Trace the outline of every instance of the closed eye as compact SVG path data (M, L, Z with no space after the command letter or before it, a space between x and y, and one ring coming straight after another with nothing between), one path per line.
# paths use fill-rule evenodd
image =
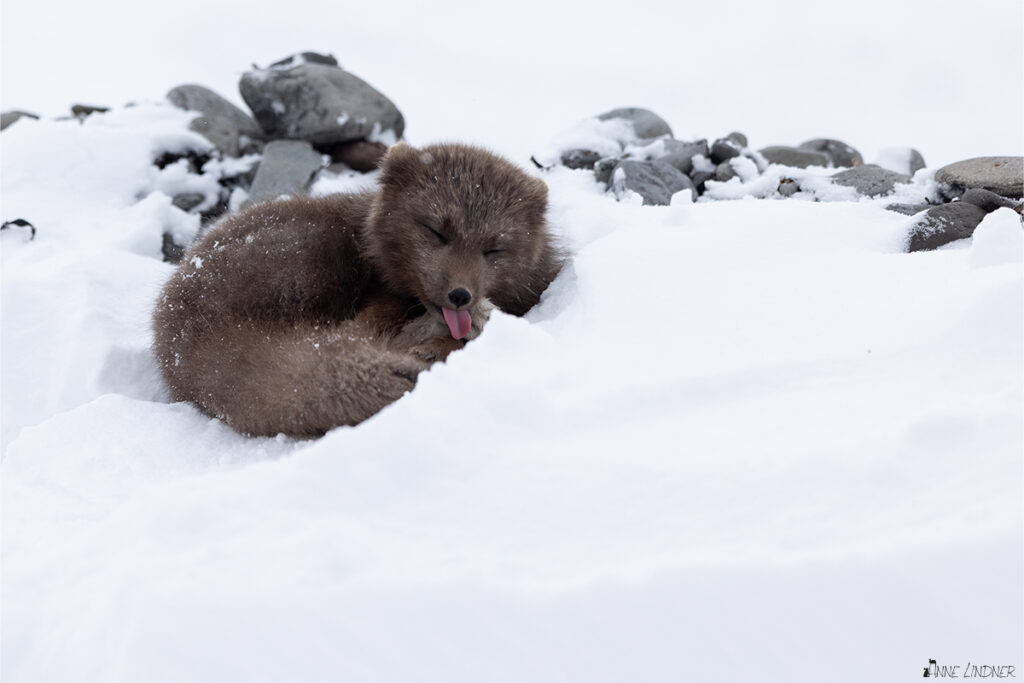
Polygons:
M504 252L504 249L492 249L483 252L484 256L492 257L500 254Z
M421 227L433 234L439 241L443 245L448 245L448 239L438 231L427 224L421 221L419 223Z

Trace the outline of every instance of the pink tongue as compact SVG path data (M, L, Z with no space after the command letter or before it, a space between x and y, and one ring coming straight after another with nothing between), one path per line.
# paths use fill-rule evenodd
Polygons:
M442 311L446 324L447 324L454 339L460 339L469 334L471 327L471 316L467 310L457 311L448 308L442 307Z

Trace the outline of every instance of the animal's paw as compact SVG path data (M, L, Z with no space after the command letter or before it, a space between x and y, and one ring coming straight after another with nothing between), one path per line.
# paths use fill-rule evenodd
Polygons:
M414 388L419 373L429 368L430 363L423 359L409 354L393 354L389 360L388 366L391 378L385 382L388 393L394 394L396 398L402 394Z
M425 314L406 323L391 342L390 347L399 351L405 351L419 344L425 343L436 337L448 334L448 329L444 323L430 315Z
M484 326L495 307L488 299L483 299L471 310L471 318L472 322L470 331L466 338L468 340L474 339L481 333Z
M462 340L456 340L449 336L437 336L425 342L413 346L409 349L409 353L413 356L429 363L444 361L451 352L464 346L465 342Z

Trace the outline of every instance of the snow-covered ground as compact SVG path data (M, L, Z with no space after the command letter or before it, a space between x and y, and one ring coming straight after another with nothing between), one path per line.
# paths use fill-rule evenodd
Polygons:
M588 171L551 171L552 221L576 257L526 320L496 313L480 338L422 377L415 391L357 429L341 428L314 442L244 438L185 404L168 404L149 353L149 308L172 267L159 260L161 226L195 229L159 190L168 180L149 163L155 151L201 143L185 130L187 116L167 106L142 106L74 122L20 122L3 134L4 211L31 219L40 230L34 242L18 229L3 233L4 523L4 673L11 681L349 680L822 680L905 680L931 659L1018 663L1021 636L1022 248L1017 214L1000 209L978 229L991 236L930 253L900 253L909 217L883 210L883 203L740 200L648 207L604 195Z
M25 217L39 228L34 242L19 228L2 231L2 680L6 681L902 681L919 678L930 658L943 665L1012 665L1024 677L1024 269L1018 217L1005 208L988 216L973 238L927 254L900 252L910 217L885 211L879 201L730 200L649 208L605 194L587 171L548 171L553 224L574 256L570 265L525 320L495 313L481 337L421 377L416 390L360 427L339 429L316 441L244 438L185 404L169 404L148 348L151 303L173 268L160 260L161 234L194 235L199 220L172 208L168 194L198 180L150 165L155 152L207 144L186 129L188 115L164 105L146 104L77 121L20 121L0 135L3 220ZM582 117L618 105L648 105L670 120L681 139L744 130L755 147L827 134L848 139L872 161L883 146L917 145L930 166L980 154L1021 154L1020 4L869 3L852 14L814 4L686 7L638 3L627 7L545 5L548 21L530 26L532 3L501 13L466 4L443 19L427 5L399 4L400 22L376 9L334 22L179 2L156 41L127 1L69 7L61 22L47 25L49 50L33 51L28 38L42 29L41 5L4 0L4 104L52 113L72 99L155 99L182 80L205 82L231 97L237 70L307 47L326 49L393 98L406 113L414 145L453 136L491 145L523 163L548 137ZM926 193L931 174L925 170L902 193ZM373 41L383 34L401 47L378 55ZM664 70L670 54L679 60L676 80ZM74 52L87 35L97 36L92 51ZM444 28L476 30L448 41ZM953 36L974 49L948 48ZM319 184L321 193L353 184Z

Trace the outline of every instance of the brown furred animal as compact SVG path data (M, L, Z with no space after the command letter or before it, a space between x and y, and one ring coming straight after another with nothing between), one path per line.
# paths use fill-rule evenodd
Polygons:
M160 295L154 314L155 352L173 398L190 401L245 434L314 436L340 425L357 425L413 388L418 373L478 333L492 306L516 315L526 314L561 268L561 259L546 225L547 185L505 160L479 148L449 143L418 149L399 143L382 159L378 190L357 194L284 199L256 205L223 220L196 241Z

